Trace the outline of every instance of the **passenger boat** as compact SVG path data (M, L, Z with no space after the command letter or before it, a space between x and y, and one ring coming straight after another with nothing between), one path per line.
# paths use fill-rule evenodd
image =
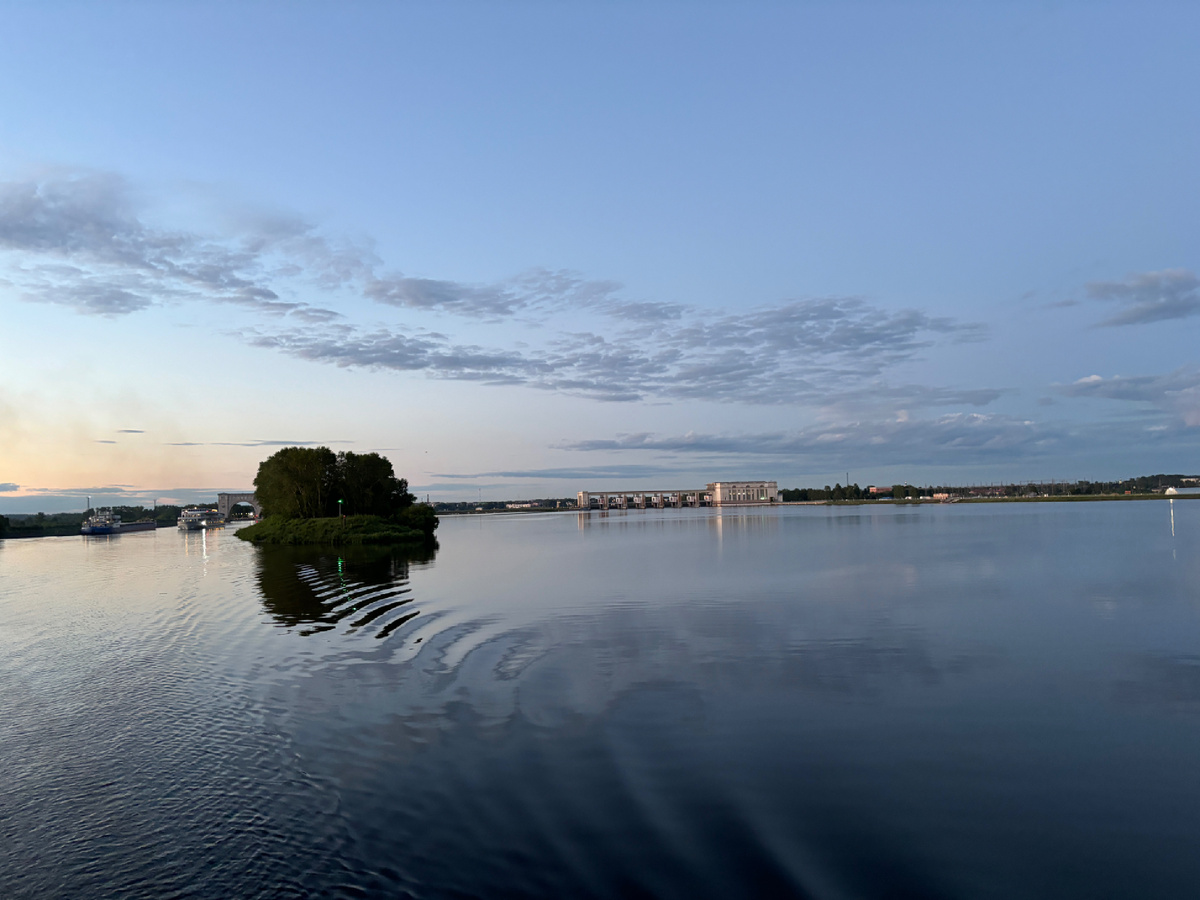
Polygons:
M178 528L182 530L197 530L211 528L224 527L225 521L217 509L190 508L182 510L177 522Z

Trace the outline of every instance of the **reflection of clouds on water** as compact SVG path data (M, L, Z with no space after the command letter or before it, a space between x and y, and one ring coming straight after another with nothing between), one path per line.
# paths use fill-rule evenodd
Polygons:
M685 888L681 896L808 896L824 884L829 895L882 896L901 884L914 896L940 896L933 873L924 873L872 810L871 791L845 782L843 762L827 735L844 729L848 714L869 722L891 706L995 664L995 656L943 651L921 633L881 623L852 638L789 624L786 612L738 605L684 607L625 604L503 629L494 619L438 628L425 621L420 651L400 662L398 652L363 653L301 682L304 701L319 693L322 708L309 707L308 758L319 758L338 781L346 807L372 809L387 826L375 829L381 846L418 849L422 877L435 884L454 884L456 859L507 868L510 860L537 859L537 876L548 881L540 896L562 896L568 884L586 896L653 895L654 876L638 859L673 868L671 883ZM577 871L578 847L587 844L590 859L622 859L625 863ZM376 764L378 748L387 748L388 767ZM524 870L503 869L508 882Z
M1163 703L1200 711L1200 655L1147 655L1139 658L1130 665L1125 675L1117 680L1114 686L1114 696L1121 701L1136 703Z
M367 673L373 663L358 659L347 675L391 682L397 689L388 699L386 713L416 717L423 729L448 724L468 707L472 715L495 724L520 720L545 728L558 728L573 720L603 717L621 698L643 692L648 685L709 698L751 695L786 705L806 700L856 699L872 701L934 686L996 666L999 657L992 651L940 653L925 636L910 630L881 625L869 634L852 637L814 634L780 618L776 620L736 606L659 609L630 605L603 609L594 614L563 616L519 628L505 628L488 619L441 628L436 612L420 629L425 643L389 655L375 677Z
M947 834L979 835L980 853L963 855L962 871L989 871L997 852L1050 872L1065 833L1107 859L1126 845L1109 823L1145 835L1163 822L1153 789L1163 771L1188 771L1188 748L1156 747L1169 766L1131 767L1104 749L1129 733L1114 704L1088 702L1112 688L1114 645L1163 654L1129 667L1121 689L1137 716L1152 720L1150 696L1172 729L1200 703L1200 662L1181 655L1195 611L1180 606L1181 591L1195 591L1183 545L1178 565L1160 565L1168 533L1161 505L1064 505L1035 507L720 511L612 512L606 515L447 520L436 564L416 573L385 559L349 569L352 590L381 592L374 610L399 602L353 635L333 557L292 559L263 603L304 629L340 622L320 640L276 640L287 655L264 674L268 725L290 735L301 766L338 786L339 812L350 811L367 860L404 858L416 884L469 894L482 883L519 883L538 896L662 895L660 873L668 869L680 896L972 896L987 887L947 876ZM420 614L384 642L367 638L420 606ZM1186 504L1176 504L1177 532L1186 541ZM1092 602L1105 602L1113 620L1096 617ZM1099 799L1076 812L1071 802L1082 795Z

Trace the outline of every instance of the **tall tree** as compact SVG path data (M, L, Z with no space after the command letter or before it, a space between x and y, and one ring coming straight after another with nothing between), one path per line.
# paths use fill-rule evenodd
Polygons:
M337 454L338 481L341 497L345 502L347 514L366 514L384 516L392 515L413 504L415 497L409 492L406 479L395 477L393 467L390 461L376 453L359 454L349 451Z
M254 482L256 496L265 514L296 518L314 518L333 514L329 505L336 506L337 458L329 448L288 447L280 450L261 463Z
M327 447L310 448L291 447L282 449L261 463L254 482L257 499L266 515L276 515L292 518L312 518L338 515L339 500L343 501L343 512L352 515L392 516L413 505L415 498L408 490L407 480L396 477L390 461L376 453L333 452Z

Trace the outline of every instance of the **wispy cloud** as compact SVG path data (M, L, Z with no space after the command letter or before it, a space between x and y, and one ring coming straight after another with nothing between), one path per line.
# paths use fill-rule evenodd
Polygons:
M540 267L497 283L479 284L384 272L368 242L336 241L295 215L227 214L210 234L160 225L125 180L107 173L57 171L37 179L0 183L0 259L7 250L6 283L28 300L67 305L86 315L126 316L165 304L198 302L236 305L256 315L256 322L228 332L249 343L303 359L342 366L424 373L432 378L521 385L612 402L679 399L762 404L859 404L898 390L914 405L987 404L999 396L997 390L898 389L883 382L885 371L939 344L982 339L984 328L913 309L887 309L858 296L792 299L736 313L628 296L619 283ZM500 320L530 330L530 342L515 341L511 331L485 345L421 326L355 322L334 300L353 296L420 316L456 319L464 330ZM329 307L288 298L302 287L329 298Z
M534 479L561 479L565 480L627 478L632 479L648 477L669 477L678 472L678 468L654 465L616 465L612 466L564 467L539 468L482 472L466 474L434 473L433 477L456 481L490 478L529 480ZM454 488L461 487L455 483Z
M1056 448L1071 436L1068 427L1053 427L1009 416L958 413L927 419L896 419L885 421L864 421L818 426L796 432L775 431L750 434L689 433L672 437L640 432L612 438L578 441L560 445L559 449L587 452L651 452L676 456L766 458L818 468L841 464L853 465L889 463L948 464L974 462L992 457L1005 459L1038 456Z
M1167 269L1134 275L1122 281L1093 282L1086 285L1087 295L1093 299L1118 304L1121 309L1114 315L1100 324L1107 326L1132 326L1185 318L1200 314L1200 282L1195 273L1185 269Z
M19 491L20 487L18 484L10 482L0 483L0 493L11 493Z
M236 304L270 315L289 315L326 320L339 314L300 302L284 301L269 285L272 277L288 271L303 272L322 285L337 284L361 268L361 260L347 269L346 256L299 220L259 219L229 234L210 236L148 224L127 181L110 173L57 171L39 179L0 183L0 250L20 255L18 265L11 266L8 281L30 300L69 306L82 313L112 316L128 315L162 303L196 300Z
M872 383L885 369L912 358L940 338L955 341L979 339L982 329L912 310L888 311L857 298L825 298L760 308L743 315L708 315L678 307L658 318L654 328L561 334L539 349L498 351L471 345L458 345L439 335L414 335L383 328L368 331L344 324L318 330L297 328L273 332L263 329L247 338L253 345L272 348L305 359L344 366L423 372L439 378L523 385L615 402L655 399L695 399L762 404L852 402L898 393L914 405L988 404L1000 395L998 390L955 391L932 388L898 388Z
M1165 374L1152 375L1103 377L1097 374L1084 377L1070 384L1057 386L1058 391L1065 396L1095 398L1136 403L1179 416L1188 427L1200 426L1200 370L1184 367Z
M322 328L319 332L297 329L275 333L252 332L246 339L253 346L275 349L306 360L329 363L344 367L361 367L402 371L423 371L442 378L500 383L519 383L529 380L539 367L539 363L516 352L490 351L480 347L456 345L439 336L412 336L382 328L368 331L344 325Z
M142 430L138 429L120 429L115 433L122 434L141 434L146 433Z
M247 447L304 446L324 446L356 443L349 440L328 440L312 441L272 439L268 440L255 439L247 441L221 441L199 442L190 441L172 442L166 442L166 446L180 446L184 447L197 446L224 446Z
M364 285L364 295L377 302L405 308L443 311L488 320L498 320L531 308L571 306L577 307L592 306L608 311L619 306L610 299L621 287L613 282L587 280L575 273L537 268L497 284L467 284L455 281L412 277L396 274L369 278Z

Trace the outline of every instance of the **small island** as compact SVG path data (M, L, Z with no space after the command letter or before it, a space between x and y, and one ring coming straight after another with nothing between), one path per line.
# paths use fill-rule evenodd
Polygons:
M438 518L431 506L417 502L405 479L396 477L390 461L376 453L332 452L328 447L296 447L285 447L261 463L254 481L255 495L265 517L258 523L237 530L237 537L260 545L374 545L387 544L434 545Z

